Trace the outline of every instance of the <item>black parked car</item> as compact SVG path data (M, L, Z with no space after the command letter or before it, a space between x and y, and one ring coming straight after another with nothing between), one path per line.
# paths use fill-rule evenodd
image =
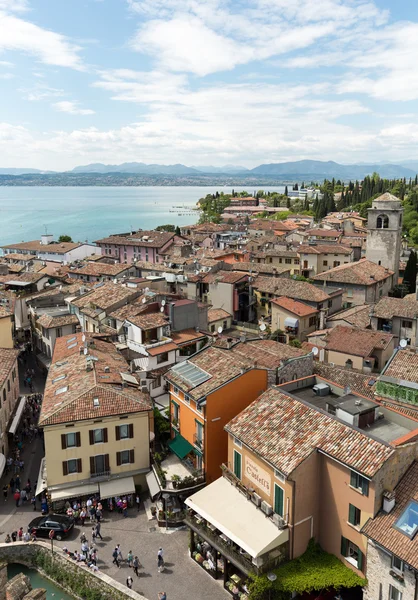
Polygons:
M28 528L29 533L35 533L37 537L48 538L51 530L55 532L54 539L59 541L68 535L71 531L74 525L74 519L63 515L52 514L46 516L38 517L32 520Z

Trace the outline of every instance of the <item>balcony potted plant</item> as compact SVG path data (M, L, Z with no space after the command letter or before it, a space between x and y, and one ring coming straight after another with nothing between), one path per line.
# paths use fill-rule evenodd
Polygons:
M177 489L179 485L180 480L181 482L181 477L178 475L174 474L172 477L172 482L174 490L175 489Z
M151 512L153 518L155 518L157 509L156 510L156 506L152 505L150 508Z

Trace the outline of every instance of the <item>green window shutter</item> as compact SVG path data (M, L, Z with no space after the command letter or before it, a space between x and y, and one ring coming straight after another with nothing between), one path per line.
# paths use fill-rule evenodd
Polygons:
M284 496L284 492L282 488L276 484L275 485L274 506L274 512L278 514L282 517L283 517Z
M241 454L234 450L234 473L237 478L241 479Z
M341 553L344 558L347 554L347 540L345 537L341 536Z
M363 495L368 496L369 494L369 483L367 479L362 478L361 485L361 487Z
M349 515L348 520L350 524L355 525L355 507L351 504L349 504Z
M362 553L359 548L358 553L358 568L359 570L363 570L363 553Z

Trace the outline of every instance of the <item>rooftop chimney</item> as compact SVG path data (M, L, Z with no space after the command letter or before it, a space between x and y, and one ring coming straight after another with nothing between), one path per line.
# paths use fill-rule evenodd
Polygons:
M395 505L395 492L393 491L384 491L383 494L383 511L387 513L390 513L393 509Z

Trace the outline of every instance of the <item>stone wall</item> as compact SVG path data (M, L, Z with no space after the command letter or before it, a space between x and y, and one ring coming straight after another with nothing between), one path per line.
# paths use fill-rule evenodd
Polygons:
M277 368L277 382L280 383L289 382L295 379L298 379L312 375L313 371L313 354L307 354L307 355L291 359L285 360L283 366Z
M127 587L101 572L94 572L71 559L59 548L54 551L53 560L57 567L56 571L59 571L59 567L67 573L73 574L79 579L85 578L89 589L97 591L103 600L147 600L144 596L127 588ZM37 541L28 543L18 542L8 544L4 543L0 543L0 562L17 563L23 564L29 567L37 568L37 557L43 558L47 560L51 558L51 547L49 543Z
M416 581L414 571L409 571L407 567L404 570L404 581L400 582L390 573L392 569L391 564L391 556L377 547L373 541L368 540L367 563L367 574L368 584L363 593L363 600L384 600L390 598L390 584L402 593L402 600L415 600Z

